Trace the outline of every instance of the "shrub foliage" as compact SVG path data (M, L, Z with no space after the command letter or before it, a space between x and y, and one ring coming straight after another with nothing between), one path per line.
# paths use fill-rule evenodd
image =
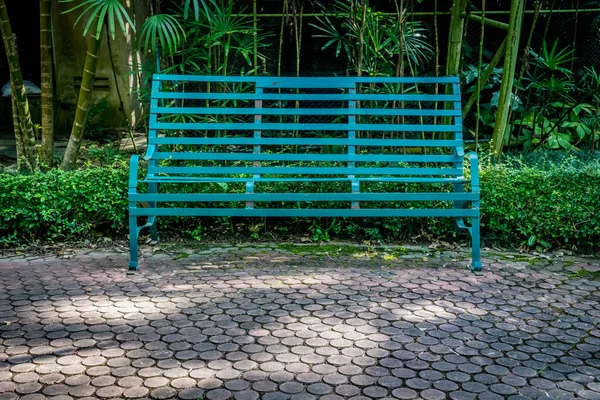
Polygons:
M495 166L483 164L481 172L482 210L482 228L487 244L494 242L541 249L567 245L583 251L600 250L600 162L576 163L570 162L525 164L515 161ZM97 234L124 238L126 234L127 210L127 166L120 162L110 167L96 167L69 172L55 170L27 175L19 174L0 174L0 242L11 244L35 240L60 240ZM456 235L451 218L394 218L390 219L312 219L276 220L268 224L269 229L287 233L311 233L316 240L327 240L332 237L369 237L375 239L404 239L423 233L437 237L451 238ZM204 229L199 227L197 218L160 218L162 230L169 226L179 228L195 237ZM279 183L276 191L294 191L299 189L290 184L288 188ZM224 222L204 219L203 226ZM406 207L406 204L386 204L385 207ZM223 187L213 186L210 191L224 191ZM190 185L189 191L199 190ZM307 187L302 190L316 190Z

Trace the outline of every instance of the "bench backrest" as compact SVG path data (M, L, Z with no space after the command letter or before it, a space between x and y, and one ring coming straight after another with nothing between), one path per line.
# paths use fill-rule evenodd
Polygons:
M399 78L340 77L329 78L315 77L308 78L195 76L158 75L153 78L151 100L148 156L153 160L174 160L172 165L151 164L149 173L238 174L255 174L366 175L462 175L463 140L459 80L455 77ZM178 166L175 160L186 160L185 166Z

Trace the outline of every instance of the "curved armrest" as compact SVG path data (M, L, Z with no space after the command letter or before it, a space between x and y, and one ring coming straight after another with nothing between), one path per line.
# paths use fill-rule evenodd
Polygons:
M479 167L478 156L476 152L470 152L466 155L469 157L470 164L471 184L473 192L479 192Z
M135 192L137 189L138 165L139 163L139 155L134 155L130 157L130 162L129 183L128 187L131 191L132 188Z
M152 145L148 145L146 152L143 157L144 159L144 160L148 161L148 160L152 159L153 155L157 149L157 145L153 144Z

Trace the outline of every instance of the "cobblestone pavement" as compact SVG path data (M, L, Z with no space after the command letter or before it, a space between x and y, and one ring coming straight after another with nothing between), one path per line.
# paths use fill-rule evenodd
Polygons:
M468 272L463 253L395 250L376 254L338 251L304 252L278 246L272 247L217 248L196 253L156 254L143 256L140 273L126 274L127 255L119 249L78 254L68 258L46 257L17 257L0 259L0 399L180 398L185 399L324 399L482 399L573 398L600 399L600 283L597 279L598 260L568 257L548 258L488 253L483 277Z

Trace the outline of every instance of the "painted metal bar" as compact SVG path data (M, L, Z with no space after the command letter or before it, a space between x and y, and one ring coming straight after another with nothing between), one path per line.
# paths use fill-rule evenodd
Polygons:
M246 202L250 201L263 202L294 202L298 201L302 202L345 201L451 201L455 200L474 201L479 199L479 194L467 192L463 193L441 192L417 193L385 193L380 193L219 193L197 194L184 193L180 194L168 193L170 194L137 194L130 196L130 199L139 202L147 201L162 202Z
M227 100L250 101L258 100L275 101L347 101L351 100L364 101L392 101L453 102L459 100L453 95L437 94L363 94L311 94L283 93L279 94L231 93L178 92L159 92L152 94L152 98L161 99L177 99L200 100Z
M348 124L351 128L348 132L347 136L350 141L356 139L356 132L354 127L356 126L356 114L350 114L348 117ZM353 181L350 182L352 193L359 193L360 189L360 182L354 180L355 176L352 174L347 177ZM356 146L352 145L347 147L347 153L349 157L356 156ZM349 111L356 111L357 107L357 103L354 99L347 102ZM353 209L359 209L361 204L357 201L352 201L349 206ZM347 165L349 169L353 169L356 167L356 163L353 161L349 161ZM349 94L356 94L357 90L355 83L354 86L348 90Z
M151 160L154 153L157 149L156 145L149 144L146 150L144 158L146 160ZM157 80L153 79L151 87L152 94L153 93L159 92L161 83ZM154 139L158 137L157 131L155 129L149 128L148 139L150 140ZM158 108L159 103L157 99L152 98L150 101L150 109ZM150 124L154 124L158 122L157 115L150 114Z
M138 155L133 155L130 160L130 165L128 189L129 232L130 252L130 259L128 265L129 270L138 270L138 242L137 217L135 214L137 207L137 202L131 198L137 194L137 181L139 157Z
M221 208L137 208L132 210L132 215L149 216L217 216L240 217L244 216L249 217L457 217L461 216L466 217L471 217L476 215L476 210L436 209L362 209L355 210L351 209L269 209Z
M473 271L477 272L482 270L481 254L480 247L480 203L478 199L472 203L472 211L476 211L476 215L472 216L471 221L471 227L470 231L472 240L472 263L471 267ZM477 153L471 152L469 155L471 179L471 191L479 197L480 196L479 179L479 165Z
M220 183L247 182L248 178L207 177L172 176L150 176L141 182L157 182L180 183ZM384 177L378 176L376 177L358 177L354 179L363 182L377 182L400 183L429 183L433 184L448 183L453 183L457 182L468 183L469 181L462 178L442 178L438 177L434 178L394 177ZM257 183L262 182L268 183L275 182L348 182L349 178L265 178L263 177L255 182Z
M149 168L149 173L182 174L271 174L300 175L346 175L350 172L354 175L368 175L372 174L381 175L414 175L418 176L425 175L462 175L464 170L453 168L393 168L385 167L377 168L359 167L355 168L337 167L197 167L187 166L183 167L173 166L159 167Z
M462 105L460 101L458 101L453 103L454 110L461 112L460 115L454 117L454 125L462 126L463 122L462 117L462 111L461 109ZM454 192L460 193L464 191L464 184L460 183L456 183L454 186ZM457 130L459 131L454 131L454 136L455 140L462 142L463 139L462 130ZM457 146L454 151L457 157L461 157L465 154L462 146ZM453 94L460 96L460 86L457 82L452 85ZM460 168L464 167L464 161L456 160L454 164L454 168ZM465 208L466 204L461 201L455 201L454 206L456 208ZM460 226L457 220L457 226Z
M229 153L199 152L158 152L154 154L154 158L158 160L219 160L242 161L303 161L326 162L399 162L425 163L429 162L452 163L464 160L454 155L425 155L417 154L413 155L393 154L357 154L353 155L343 154L332 154L294 153L290 154L270 153L264 153L260 154L235 152Z
M131 188L136 189L137 187L138 179L137 181L139 157L138 155L132 155L130 159L130 168L129 175L128 188L133 189Z
M361 146L392 147L461 147L462 142L454 140L390 139L357 139L353 140L345 139L336 139L330 138L326 139L314 138L273 138L263 137L259 139L249 138L215 138L211 137L205 138L174 138L158 137L149 141L150 144L175 145L235 145L242 146L246 145L250 146L259 145L275 145L290 146L294 145L329 146L346 146L350 145Z
M254 180L259 179L260 179L260 174L253 174L253 181L246 182L246 193L254 193ZM262 122L262 114L255 114L254 119L255 125L260 125ZM258 156L261 152L261 146L256 144L253 148L253 154ZM262 100L255 100L254 109L258 109L262 108ZM261 130L255 130L253 136L256 140L261 138ZM246 201L246 208L254 208L254 201ZM253 167L260 167L261 165L260 161L254 158L253 163ZM256 87L255 90L257 94L262 94L263 89L259 87Z
M353 126L349 124L337 123L266 123L262 124L254 123L167 123L157 122L149 124L151 129L162 130L205 130L209 131L220 130L251 131L251 130L272 131L288 131L292 130L307 131L346 131L352 129L363 131L402 132L462 132L462 126L456 125L430 125L408 124L357 124Z
M344 115L378 115L401 116L445 116L450 117L455 116L459 116L458 111L449 109L421 109L373 108L363 108L352 110L345 108L262 108L259 112L263 115L329 115L333 116ZM213 115L255 115L258 111L253 107L244 108L234 108L226 107L222 108L208 107L155 107L150 110L151 114L177 115L184 114Z
M272 82L292 82L299 84L306 82L314 82L312 87L317 88L323 88L332 81L337 81L336 85L346 84L363 83L397 83L401 84L420 83L425 84L429 83L433 84L438 83L454 83L459 81L457 76L439 77L333 77L268 77L246 76L212 76L165 74L154 74L154 79L161 81L178 81L201 82L220 82L225 83L229 82L233 83L242 82L259 82L260 88Z

